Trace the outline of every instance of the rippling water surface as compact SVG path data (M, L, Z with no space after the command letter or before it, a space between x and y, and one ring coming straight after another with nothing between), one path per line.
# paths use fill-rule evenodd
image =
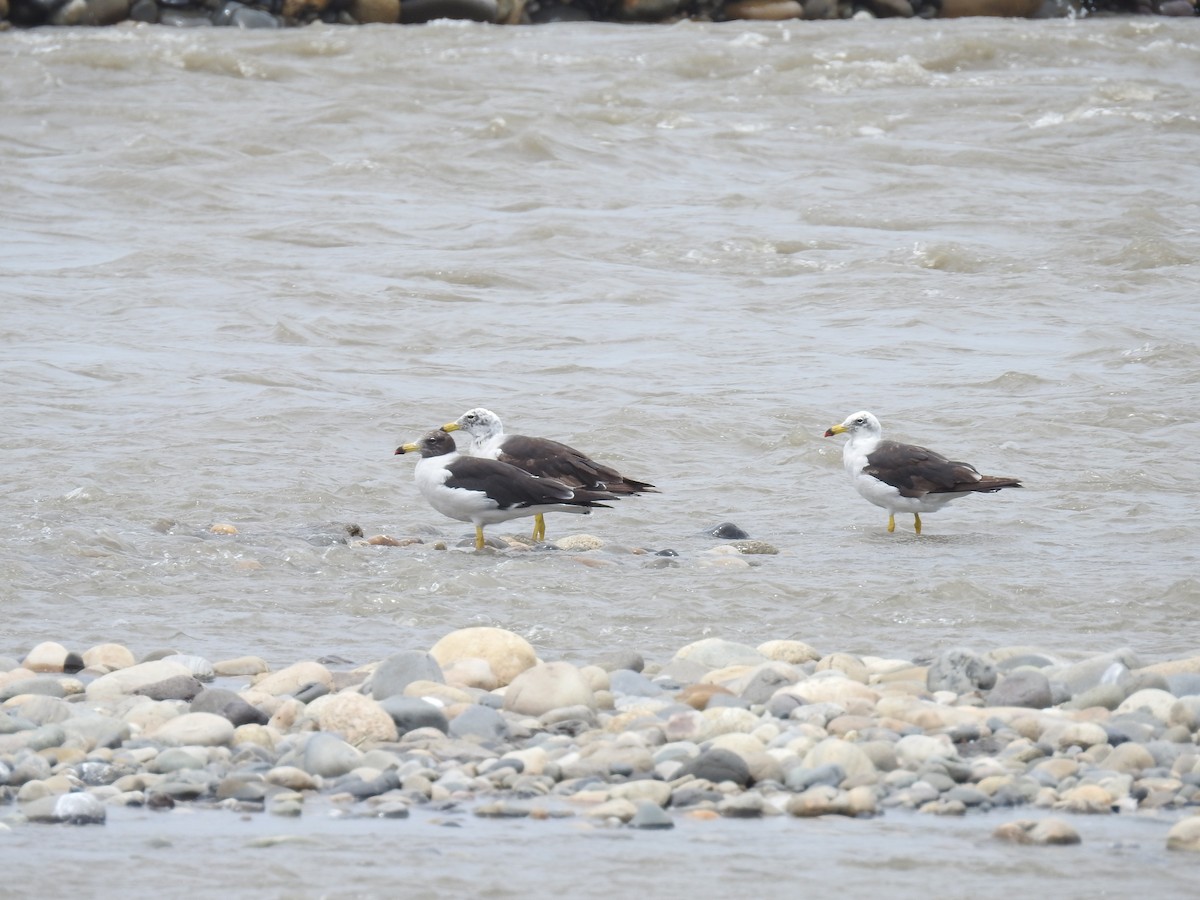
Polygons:
M256 652L276 665L330 653L361 664L475 623L523 633L545 657L584 660L626 646L662 663L681 645L709 634L747 642L794 636L824 650L915 657L960 644L983 650L1018 644L1068 654L1131 646L1147 661L1198 652L1198 408L1200 129L1193 88L1200 55L1197 21L1111 19L1041 22L993 20L656 26L309 28L268 34L150 28L49 29L0 35L0 268L5 514L0 519L0 653L17 657L47 638L78 649L114 639L141 653L168 647L216 659ZM471 531L429 510L411 484L412 461L392 449L477 404L495 408L513 431L561 438L664 490L590 517L550 517L550 537L592 532L608 544L599 553L443 551ZM1021 476L1026 490L966 498L927 518L924 536L885 533L886 514L853 494L825 428L861 407L875 411L890 436L926 443L993 474ZM713 564L706 528L727 520L780 549L741 568ZM340 542L342 524L426 543L400 548ZM677 565L661 568L639 549L677 551ZM213 523L235 524L237 536L211 534ZM527 519L491 530L526 533Z

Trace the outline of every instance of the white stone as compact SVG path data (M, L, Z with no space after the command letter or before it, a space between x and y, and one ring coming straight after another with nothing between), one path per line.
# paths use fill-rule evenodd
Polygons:
M198 712L180 715L164 723L147 736L166 746L221 746L230 744L233 740L235 729L232 722L222 716L210 713Z

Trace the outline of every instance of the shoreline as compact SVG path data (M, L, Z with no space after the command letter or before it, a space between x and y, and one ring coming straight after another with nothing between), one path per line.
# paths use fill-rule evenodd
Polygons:
M427 650L405 649L375 663L348 669L345 660L301 661L274 671L253 655L217 661L163 651L138 660L124 644L102 644L77 653L51 641L32 648L21 661L0 658L0 827L20 830L44 822L105 823L109 808L219 808L250 816L296 818L319 808L350 818L407 818L412 811L467 812L479 818L542 820L571 818L602 828L669 829L686 819L872 818L903 809L940 817L1005 812L992 836L1017 844L1078 844L1078 814L1169 818L1168 849L1200 850L1200 655L1146 665L1128 648L1069 662L1027 648L946 650L927 662L820 652L798 640L772 640L755 647L708 637L683 647L669 660L647 664L636 651L598 655L589 666L540 659L525 638L499 628L474 627L449 633Z

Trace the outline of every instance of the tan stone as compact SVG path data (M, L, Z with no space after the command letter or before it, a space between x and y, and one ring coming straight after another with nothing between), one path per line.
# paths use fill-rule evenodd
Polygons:
M877 770L871 758L860 748L854 744L837 738L828 738L817 745L805 755L803 765L807 768L813 768L832 763L839 765L848 778L877 775Z
M1091 784L1083 784L1066 791L1054 805L1054 808L1079 813L1112 813L1114 799L1108 791L1099 785Z
M1200 852L1200 815L1193 815L1174 824L1168 832L1166 845L1168 850Z
M265 660L256 656L243 656L227 660L223 660L213 663L214 674L220 677L256 676L269 671L269 666Z
M246 744L262 747L272 751L282 736L279 732L268 726L255 723L247 723L236 727L232 744L236 746Z
M329 670L322 664L310 661L301 661L276 672L264 675L253 682L253 686L256 691L274 695L292 695L305 685L319 682L329 688L333 688L333 679Z
M295 791L315 790L320 788L320 782L319 776L314 776L299 767L291 766L280 766L268 770L263 777L266 782Z
M1100 744L1106 744L1108 740L1108 735L1104 728L1092 722L1067 722L1059 726L1050 726L1043 732L1042 739L1048 742L1057 749L1064 749L1074 746L1085 748Z
M82 654L83 661L88 668L102 668L112 670L127 668L136 664L136 660L132 652L125 646L114 643L105 643L90 648Z
M790 799L787 804L786 810L790 815L800 817L817 817L827 815L852 815L848 793L827 785L819 785L810 788Z
M1134 671L1134 675L1150 674L1166 677L1182 674L1200 674L1200 656L1196 656L1149 665Z
M712 697L718 694L733 696L733 692L720 685L712 683L699 683L685 686L675 697L678 701L698 710L706 709Z
M457 630L443 637L431 648L430 653L444 670L458 660L473 658L487 660L500 685L509 685L517 675L537 664L537 657L533 648L524 638L503 629L482 626Z
M487 691L495 690L499 685L499 681L486 660L478 658L460 659L443 669L443 676L446 684L458 688L475 688Z
M22 664L24 668L36 673L59 672L63 671L68 652L64 646L56 642L48 641L38 644L29 651Z
M1057 782L1076 775L1079 769L1079 764L1075 760L1062 757L1058 757L1040 761L1033 767L1033 771L1046 772Z
M179 715L165 722L147 736L166 746L224 746L232 743L235 731L233 724L227 718L211 713L198 712Z

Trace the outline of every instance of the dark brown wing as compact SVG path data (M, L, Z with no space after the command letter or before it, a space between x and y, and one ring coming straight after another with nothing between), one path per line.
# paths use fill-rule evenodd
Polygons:
M570 446L553 440L519 435L506 435L501 446L499 460L537 476L552 478L571 486L603 491L613 494L625 495L657 491L653 485L622 476L617 470L597 462Z
M503 509L553 504L565 504L589 507L603 507L599 500L618 499L612 495L597 491L577 490L553 479L536 477L514 466L494 460L464 457L455 460L449 467L450 476L445 483L448 487L484 492Z
M898 489L902 497L918 498L931 493L993 492L1006 487L1022 487L1017 479L981 475L973 466L963 462L950 460L938 453L923 447L891 441L882 441L868 457L865 472Z

